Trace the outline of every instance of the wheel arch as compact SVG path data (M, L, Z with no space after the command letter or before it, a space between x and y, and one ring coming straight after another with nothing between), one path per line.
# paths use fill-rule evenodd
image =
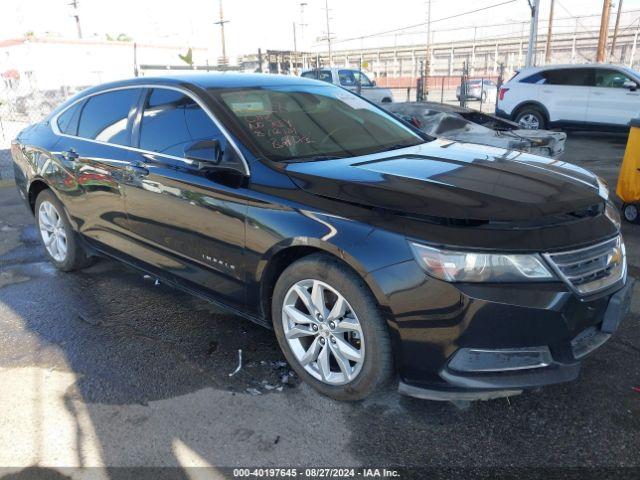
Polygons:
M549 111L543 104L536 100L525 100L517 105L513 110L512 119L514 121L521 110L526 107L533 107L541 111L544 116L547 123L547 127L550 120Z
M53 194L57 197L57 196L49 184L45 182L42 178L36 178L30 183L28 188L27 197L31 210L35 215L35 203L38 195L44 190L51 190Z
M374 282L363 265L354 257L347 252L332 244L315 238L299 237L275 245L263 256L258 265L254 280L259 287L259 295L260 313L267 321L271 322L271 302L276 282L282 273L289 265L302 258L315 253L323 253L346 265L358 275L368 287L380 307L386 307L385 297L378 285Z

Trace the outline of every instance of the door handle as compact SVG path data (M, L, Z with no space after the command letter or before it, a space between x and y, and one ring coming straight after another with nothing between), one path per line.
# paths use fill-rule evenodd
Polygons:
M595 92L590 92L594 95L600 96L605 94L603 92L593 91Z
M145 176L149 174L149 170L144 167L140 165L127 165L126 164L125 169L126 172L136 176Z
M65 167L69 168L74 169L78 167L78 163L80 160L80 156L72 147L68 150L59 152L59 157L61 157L61 162Z
M61 152L64 159L68 161L77 161L79 157L79 155L73 148L69 149L69 150Z

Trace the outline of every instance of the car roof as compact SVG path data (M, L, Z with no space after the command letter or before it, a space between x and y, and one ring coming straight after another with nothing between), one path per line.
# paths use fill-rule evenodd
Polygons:
M316 68L306 69L301 72L302 73L306 73L320 71L336 71L343 70L356 71L360 71L356 68L348 67L318 67L320 68ZM360 70L361 72L366 74L365 70Z
M90 91L96 91L128 86L143 85L174 85L178 86L191 85L205 89L214 88L243 88L300 85L322 85L326 87L326 83L312 79L295 76L268 74L232 73L221 72L214 72L210 73L193 73L171 74L159 76L139 77L102 84L90 89Z
M585 68L608 69L612 68L621 69L626 69L625 66L616 64L606 63L585 63L583 64L557 64L541 66L531 67L527 67L519 69L519 73L543 71L558 69L573 68Z

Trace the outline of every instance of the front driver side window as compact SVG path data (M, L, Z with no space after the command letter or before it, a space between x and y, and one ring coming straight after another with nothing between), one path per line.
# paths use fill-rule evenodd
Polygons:
M183 158L185 148L200 140L212 140L216 139L223 143L223 137L220 131L205 111L190 97L178 91L169 89L156 88L151 90L146 99L141 121L139 139L139 148L146 150Z
M357 82L358 78L362 87L372 87L373 85L370 79L364 73L356 71L354 71L353 74Z
M625 82L631 82L636 83L628 77L622 73L616 70L612 70L597 69L595 72L595 87L614 88L626 88Z

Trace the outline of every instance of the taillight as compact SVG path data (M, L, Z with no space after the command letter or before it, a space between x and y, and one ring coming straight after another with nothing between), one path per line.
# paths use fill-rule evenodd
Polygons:
M499 91L499 99L501 102L504 98L505 93L509 90L509 88L501 87Z

